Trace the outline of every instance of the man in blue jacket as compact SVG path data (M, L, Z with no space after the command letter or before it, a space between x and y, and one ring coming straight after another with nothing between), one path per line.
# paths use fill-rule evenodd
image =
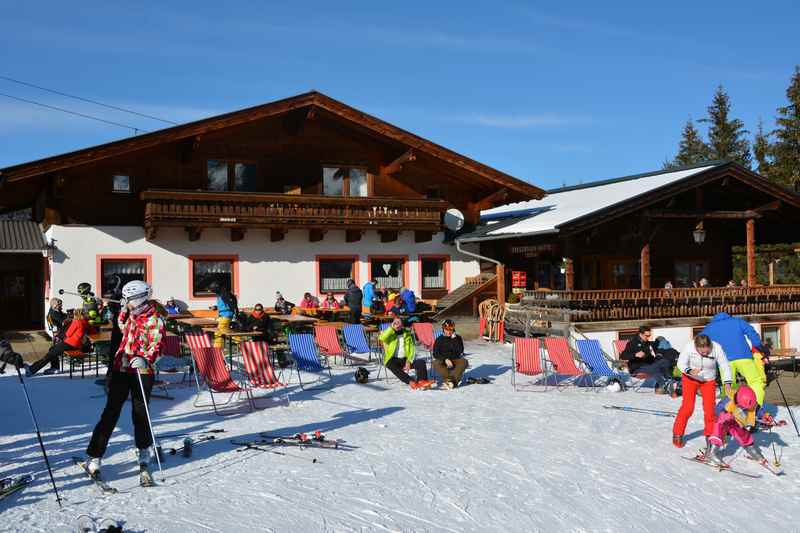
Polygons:
M368 314L371 312L371 308L375 294L377 283L377 281L373 279L369 279L365 284L362 289L362 302L361 302L363 314Z
M749 323L740 318L731 316L724 311L715 315L702 332L716 342L723 348L731 367L733 384L735 384L737 372L743 375L748 385L755 391L758 405L763 405L766 382L764 374L755 363L752 352L752 348L761 349L761 338Z

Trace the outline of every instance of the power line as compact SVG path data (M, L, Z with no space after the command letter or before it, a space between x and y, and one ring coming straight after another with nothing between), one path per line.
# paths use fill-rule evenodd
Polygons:
M81 113L39 102L22 98L4 93L0 93L1 96L53 110L55 110L74 115L94 120L108 124L133 130L135 134L148 131L146 130L128 125L107 120L90 115Z
M5 76L0 75L0 79L45 91L62 96L74 99L115 110L124 112L150 119L155 120L174 125L178 125L178 123L176 122L131 110L107 104L94 100L74 95L51 89L30 83Z

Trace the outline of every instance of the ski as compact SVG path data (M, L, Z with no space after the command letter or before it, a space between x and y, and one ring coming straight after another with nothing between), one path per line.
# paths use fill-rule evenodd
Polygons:
M171 438L191 436L198 435L204 435L216 433L223 433L227 430L223 429L210 429L210 430L194 432L177 433L164 435L159 435L159 439L166 439Z
M231 444L238 447L235 452L240 452L252 450L265 452L283 456L289 456L305 460L309 458L290 454L270 448L263 447L272 445L270 443L262 440L254 441L240 441L230 440ZM317 458L313 458L311 463L316 463L318 462Z
M357 448L346 444L342 439L327 439L323 434L317 437L304 434L300 434L293 436L283 436L271 435L264 433L259 433L262 439L258 442L265 445L282 446L311 447L331 449L351 450Z
M30 474L16 478L10 478L4 479L0 485L0 500L4 499L9 496L21 490L33 481L33 477Z
M635 413L650 414L657 416L670 417L675 417L677 413L670 411L657 410L653 409L639 408L627 406L609 405L603 405L603 408Z
M80 467L89 479L100 489L103 494L114 494L119 491L104 481L98 476L92 476L88 469L84 460L78 457L72 457L73 462Z
M696 457L691 457L681 456L682 459L699 464L701 464L711 468L713 468L720 472L728 472L742 476L750 478L760 478L760 475L750 474L736 470L732 469L730 465L720 466L714 465Z
M764 459L760 461L755 459L752 459L748 457L748 459L756 463L764 468L768 471L773 475L778 476L782 476L786 473L781 469L777 467L775 468L767 461L769 460Z

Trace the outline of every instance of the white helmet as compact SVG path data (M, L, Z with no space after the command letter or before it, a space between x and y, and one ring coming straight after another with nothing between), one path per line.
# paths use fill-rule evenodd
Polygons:
M122 289L122 295L126 302L131 304L135 307L137 307L149 300L152 293L152 290L149 284L140 280L133 280L124 285Z

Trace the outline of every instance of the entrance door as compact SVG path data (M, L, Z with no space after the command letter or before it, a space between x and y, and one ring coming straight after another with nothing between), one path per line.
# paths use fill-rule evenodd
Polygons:
M31 327L33 321L30 306L30 292L31 284L30 273L23 271L0 272L0 299L3 303L0 307L0 321L3 325L4 329L27 328Z

